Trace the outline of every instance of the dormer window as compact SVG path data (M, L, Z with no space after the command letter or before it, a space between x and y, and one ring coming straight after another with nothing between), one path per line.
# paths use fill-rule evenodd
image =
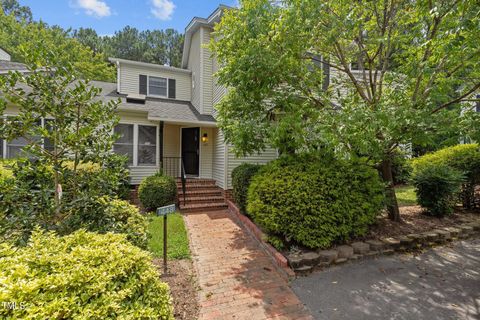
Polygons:
M149 91L149 95L167 97L167 79L165 78L149 76L149 87L148 85Z

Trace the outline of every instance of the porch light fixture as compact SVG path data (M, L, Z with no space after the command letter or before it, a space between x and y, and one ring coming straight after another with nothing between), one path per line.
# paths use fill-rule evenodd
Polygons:
M204 133L201 139L203 143L207 143L208 141L208 137L207 133Z

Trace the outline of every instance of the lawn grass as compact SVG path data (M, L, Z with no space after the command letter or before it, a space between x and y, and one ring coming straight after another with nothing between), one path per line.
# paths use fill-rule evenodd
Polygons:
M400 186L395 188L396 195L399 206L408 206L417 205L417 200L416 195L414 189L414 187L409 185L404 185L406 186Z
M190 253L187 233L185 227L183 219L179 213L168 215L167 230L167 255L168 259L181 259L190 258ZM148 247L155 257L163 257L163 217L152 215L149 218L149 224L148 229L150 237Z

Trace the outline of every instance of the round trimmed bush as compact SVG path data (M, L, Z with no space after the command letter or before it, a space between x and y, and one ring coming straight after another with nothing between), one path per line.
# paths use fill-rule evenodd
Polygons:
M268 233L310 248L327 248L335 242L342 242L353 236L363 235L367 232L368 228L376 219L384 204L383 185L377 171L361 161L346 161L336 160L330 157L296 156L277 160L265 166L260 171L253 179L249 189L247 210L254 220Z
M422 171L432 166L448 166L456 170L464 173L466 179L462 186L461 195L464 208L471 208L475 207L475 186L480 184L480 146L477 144L464 144L451 147L448 147L426 155L417 158L412 161L413 171L413 177Z
M17 309L0 308L0 318L5 319L159 319L169 320L173 318L173 309L168 285L160 281L158 272L152 263L150 254L131 244L126 240L124 235L110 234L101 235L80 230L68 236L60 237L53 233L45 233L37 230L32 233L28 246L17 248L5 244L0 244L0 268L2 275L0 301L16 303Z
M175 201L177 193L177 187L174 179L168 176L160 174L155 174L155 175L145 178L141 183L138 190L138 196L142 204L145 209L150 211L162 206L173 204Z
M248 191L252 177L259 171L262 166L255 164L244 163L233 169L232 174L233 197L235 201L242 213L246 214L247 197Z
M451 214L452 212L461 189L461 185L464 180L464 176L463 173L446 165L431 165L417 172L412 179L419 204L426 209L428 214L439 217Z

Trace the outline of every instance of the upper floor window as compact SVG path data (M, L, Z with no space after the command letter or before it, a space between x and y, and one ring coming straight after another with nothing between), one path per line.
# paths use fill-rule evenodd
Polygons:
M167 97L167 79L165 78L149 76L149 95L151 95Z

